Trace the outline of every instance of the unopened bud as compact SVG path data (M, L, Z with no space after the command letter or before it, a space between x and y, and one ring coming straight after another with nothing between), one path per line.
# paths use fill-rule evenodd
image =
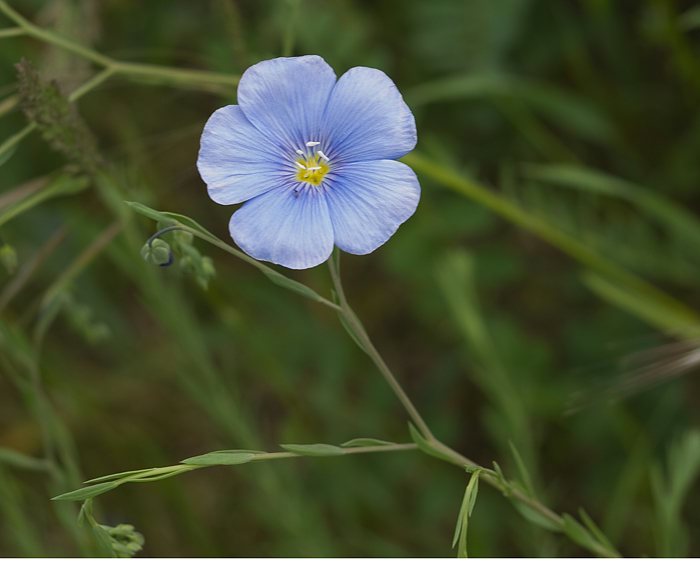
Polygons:
M163 267L168 266L172 264L173 258L172 252L170 246L166 241L157 238L145 244L141 250L141 254L144 260L152 264Z

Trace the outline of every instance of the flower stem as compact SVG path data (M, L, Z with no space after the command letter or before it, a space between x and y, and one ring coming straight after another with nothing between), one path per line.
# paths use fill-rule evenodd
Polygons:
M339 262L340 252L336 251L328 261L331 277L341 310L340 317L352 332L354 338L374 363L401 403L415 425L426 439L431 440L435 439L430 429L413 403L387 365L372 342L359 319L348 304L342 285Z
M331 277L341 311L340 316L351 336L373 361L404 407L425 440L425 445L418 447L426 454L447 461L462 468L480 468L484 473L482 479L512 500L517 501L548 521L558 530L570 537L566 529L566 520L537 499L506 480L494 470L484 468L440 441L435 437L402 387L372 343L361 322L348 304L341 281L339 264L340 252L336 251L328 261ZM575 541L600 557L620 557L617 552L594 541L583 543Z

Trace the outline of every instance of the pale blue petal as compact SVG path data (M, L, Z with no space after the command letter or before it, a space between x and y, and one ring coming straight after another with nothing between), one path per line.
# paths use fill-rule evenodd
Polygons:
M420 198L420 186L415 174L411 168L402 163L389 160L382 160L345 164L334 171L326 196L334 233L335 244L341 249L352 254L368 254L383 244L396 232L397 228L415 212Z
M237 245L249 255L259 260L268 261L293 269L306 269L317 265L327 260L333 249L333 233L324 192L312 187L295 184L290 184L283 188L268 192L247 202L232 216L229 228L232 236Z
M387 75L380 70L363 67L356 67L347 71L338 81L331 94L324 117L324 135L322 141L330 158L348 162L388 159L396 159L410 152L416 145L417 137L414 117L395 85Z
M246 117L263 133L282 142L292 151L297 148L302 149L307 141L318 141L323 113L336 80L335 72L320 56L301 56L303 57L278 58L261 62L247 69L242 76L238 88L238 101Z
M273 144L248 121L239 106L231 105L219 109L209 118L202 134L197 164L201 177L207 185L210 196L215 202L226 205L240 203L278 186L295 170L286 153Z

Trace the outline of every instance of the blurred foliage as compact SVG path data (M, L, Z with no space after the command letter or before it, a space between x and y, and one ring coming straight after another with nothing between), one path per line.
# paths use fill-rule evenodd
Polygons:
M594 395L576 412L569 411L577 393L606 392L622 378L619 361L632 352L663 347L689 329L673 329L675 315L700 309L697 198L700 175L700 5L679 0L380 0L210 0L206 2L111 0L13 0L10 4L28 19L116 59L235 74L281 52L321 54L339 73L357 64L382 68L396 81L417 116L421 160L490 186L507 206L484 206L418 169L424 191L418 213L371 257L343 257L346 293L382 352L440 438L480 463L500 462L510 477L526 474L542 498L555 509L575 515L581 505L624 555L700 555L700 492L697 488L699 383L691 365L680 367L677 348L653 363L675 371L631 374L632 386L621 396ZM79 99L79 114L57 102L51 115L38 115L27 100L74 92L97 71L89 61L52 44L0 32L0 257L0 553L4 556L95 554L101 542L78 524L75 504L48 500L94 476L181 461L185 457L225 448L270 449L281 443L335 443L358 436L407 441L405 416L386 385L326 308L290 295L232 256L171 233L160 241L176 249L186 265L163 268L144 262L139 252L157 224L131 215L126 200L188 215L226 241L229 210L211 203L195 168L199 133L212 110L235 101L235 89L177 88L116 74ZM447 556L458 515L472 556L541 556L582 554L573 544L526 522L495 492L483 486L471 517L461 508L465 474L416 452L217 467L148 485L130 484L99 498L86 519L112 553L158 556ZM596 271L598 259L664 289L678 304L611 274ZM328 297L330 284L325 267L290 275ZM50 127L6 145L28 123L17 103L22 83L28 117ZM591 265L547 237L555 229L596 258ZM57 86L40 86L27 64L21 83L14 67L24 57Z

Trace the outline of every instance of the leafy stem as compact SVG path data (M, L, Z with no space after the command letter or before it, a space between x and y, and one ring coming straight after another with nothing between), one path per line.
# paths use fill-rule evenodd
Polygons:
M480 470L484 481L497 489L513 502L518 510L530 521L550 530L563 533L576 543L601 557L618 557L619 553L603 538L598 535L599 530L589 527L590 518L586 515L586 528L568 515L560 515L546 506L533 494L515 482L507 480L495 462L493 469L482 467L437 439L375 347L361 322L348 303L340 275L339 252L334 253L328 263L337 303L333 303L306 286L249 257L219 239L192 219L180 214L156 211L139 203L129 202L129 206L136 212L156 221L172 223L170 230L186 230L195 236L256 267L277 284L303 296L313 299L338 312L341 322L350 336L375 364L409 415L413 424L409 428L415 444L392 444L395 450L417 449L430 456L444 461L469 471ZM105 481L98 494L112 489L125 482L145 482L165 478L202 467L194 467L189 462L166 469L148 469L117 474L119 481L114 480L115 474L95 480ZM371 451L366 447L354 452L327 445L315 445L313 450L294 452L257 454L248 460L271 460L301 455L308 456L336 456L349 453L390 451L387 444L375 446ZM60 499L81 500L96 495L85 489L80 489L56 498Z
M553 530L562 532L575 542L602 557L619 557L619 553L606 540L602 541L597 537L597 532L584 528L570 516L558 514L516 484L506 479L498 467L493 470L482 467L437 439L412 402L373 344L359 319L350 306L345 295L340 275L340 252L336 251L328 261L331 277L341 310L340 316L344 326L350 336L373 361L408 413L417 429L410 427L412 436L419 449L431 457L446 461L470 471L478 470L482 471L484 481L496 488L513 501L525 506L538 519L532 520Z
M371 443L363 446L303 445L292 445L282 446L288 451L271 452L236 450L218 451L183 460L181 463L174 465L122 472L92 479L85 482L88 486L56 496L52 500L63 501L82 501L112 490L123 484L138 482L153 482L195 470L216 466L225 466L240 465L253 462L305 457L329 457L360 454L417 450L417 445L413 443L398 444L373 440L356 440ZM350 441L347 445L353 445Z

